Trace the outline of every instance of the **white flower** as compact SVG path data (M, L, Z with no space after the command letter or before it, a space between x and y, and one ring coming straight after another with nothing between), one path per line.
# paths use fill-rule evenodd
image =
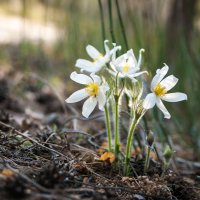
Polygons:
M89 76L82 74L77 74L76 72L72 72L70 76L71 79L77 83L85 85L85 88L79 90L73 93L70 97L65 100L68 103L73 103L78 102L88 97L90 97L83 103L82 113L84 117L88 118L92 111L93 111L97 104L98 102L99 109L102 110L104 109L104 106L106 102L106 96L105 94L108 89L109 89L106 83L102 83L102 81L100 77L94 74L93 73Z
M164 77L167 73L169 69L169 67L165 64L166 65L162 68L157 70L156 73L156 74L152 80L151 85L151 89L152 93L148 94L145 99L143 103L143 107L146 109L149 109L155 106L155 103L159 109L163 112L165 118L169 119L171 116L169 112L167 110L162 102L162 100L169 102L177 102L185 100L187 100L187 95L183 93L178 92L174 93L168 93L169 90L175 86L178 81L178 80L175 76L171 75L165 78Z
M110 61L110 57L114 54L116 53L116 51L121 49L121 47L114 44L112 45L114 45L113 49L110 50L107 43L108 43L108 40L105 40L104 43L104 45L106 53L105 55L101 54L96 48L91 45L87 45L86 50L88 54L93 60L94 61L91 61L83 59L78 59L76 62L75 66L79 68L83 71L86 71L91 73L95 73L101 70L103 66Z
M118 77L122 78L127 77L131 78L133 82L137 80L133 77L136 77L144 73L148 73L145 71L139 72L142 59L142 52L144 52L144 49L141 49L138 61L136 59L132 49L128 51L124 54L115 59L114 58L110 64L113 71L110 70L111 73L116 76L118 73Z

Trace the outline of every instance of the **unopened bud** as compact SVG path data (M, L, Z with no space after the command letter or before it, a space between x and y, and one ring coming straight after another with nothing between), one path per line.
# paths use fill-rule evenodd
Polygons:
M154 134L151 130L149 131L148 132L146 137L147 143L150 147L153 145L154 141Z
M169 146L170 145L167 145L164 150L164 151L163 155L166 163L169 163L172 156L174 152L173 151Z

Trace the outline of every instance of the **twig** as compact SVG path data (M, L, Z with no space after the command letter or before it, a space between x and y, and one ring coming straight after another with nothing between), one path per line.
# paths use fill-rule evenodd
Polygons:
M69 118L64 122L67 123L75 119L77 119L83 121L88 121L96 119L103 117L105 116L102 114L97 114L95 115L94 115L90 117L86 118L77 116L73 116Z
M55 150L45 146L34 139L24 134L17 130L13 127L9 125L4 123L5 122L0 121L0 124L6 127L11 129L17 134L22 136L26 138L32 142L36 144L41 147L46 149L57 154L66 158L69 159L67 156Z
M71 134L80 134L84 135L88 137L94 137L92 135L86 132L78 130L70 129L68 129L64 128L63 130L62 128L62 133Z
M138 194L142 196L153 198L154 199L163 200L167 199L164 197L160 197L152 195L150 195L143 193L137 191L139 190L130 187L122 186L124 187L120 186L100 186L92 184L80 182L81 181L72 180L68 180L68 182L77 183L78 183L88 186L93 187L95 189L100 189L115 190L120 190L128 192L134 194ZM84 188L87 189L92 189L90 188Z
M7 163L5 162L4 157L3 159L1 155L1 158L6 168L7 168L24 179L25 180L30 183L40 191L50 193L50 190L42 186L35 182L27 176L24 174L23 174L17 170L13 168Z

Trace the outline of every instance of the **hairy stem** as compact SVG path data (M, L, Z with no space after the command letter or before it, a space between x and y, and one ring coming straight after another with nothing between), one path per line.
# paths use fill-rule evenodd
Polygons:
M150 152L151 150L149 146L148 147L147 153L145 161L144 172L146 173L149 167L150 156Z
M120 144L119 131L119 98L116 94L115 99L115 153L116 157L118 156Z
M108 149L110 153L112 150L112 138L111 133L110 120L108 108L107 103L104 108L105 112L106 124L107 131L108 143Z
M125 170L126 176L129 170L129 163L131 155L132 145L133 136L136 126L138 122L136 118L133 118L129 131L128 137L127 140L126 152L125 165Z

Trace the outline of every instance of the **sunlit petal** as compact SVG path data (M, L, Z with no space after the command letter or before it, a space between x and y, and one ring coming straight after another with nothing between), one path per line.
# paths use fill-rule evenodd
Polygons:
M93 62L83 59L78 59L76 62L75 66L79 68L88 72L96 72L95 65Z
M99 51L94 47L91 45L87 45L86 48L86 50L89 56L93 59L97 59L99 56L100 55L101 55Z
M78 102L84 99L84 98L88 97L88 94L85 89L80 89L82 90L79 90L70 95L65 101L68 103L73 103Z
M97 99L93 97L88 98L85 102L84 102L82 110L82 115L87 118L89 117L89 116L92 112L97 104Z
M96 75L93 73L91 73L90 76L92 77L93 81L99 84L100 86L101 82L101 78L97 75Z
M156 73L156 74L153 78L151 84L151 90L153 91L156 86L164 77L167 73L169 69L170 68L166 65L162 68L157 70Z
M163 79L160 83L163 87L164 86L167 91L174 87L177 83L178 82L178 78L174 77L176 76L171 75Z
M169 102L177 102L185 100L187 100L187 95L184 93L177 92L175 93L170 93L166 94L162 97L161 98L161 99L166 101Z
M170 114L162 102L160 98L157 98L156 103L157 107L163 112L164 116L164 118L169 119L171 118L171 115Z
M134 54L132 49L131 49L128 51L127 52L128 63L130 64L131 68L136 68L137 66L137 61Z
M149 93L151 94L148 94L144 100L143 105L143 106L145 109L149 109L155 106L156 101L156 97L154 93Z
M99 108L101 110L103 110L106 102L106 97L102 87L101 87L99 91L98 98L97 96Z
M137 66L139 69L141 67L142 59L142 53L146 52L145 51L144 49L140 49L139 54L139 56Z
M80 84L85 84L86 85L90 83L91 81L92 83L92 79L88 76L83 74L77 74L76 72L72 72L70 76L71 79L76 82Z
M139 76L145 73L148 74L148 72L146 71L141 71L143 72L138 72L131 75L128 77L132 77L131 78Z

